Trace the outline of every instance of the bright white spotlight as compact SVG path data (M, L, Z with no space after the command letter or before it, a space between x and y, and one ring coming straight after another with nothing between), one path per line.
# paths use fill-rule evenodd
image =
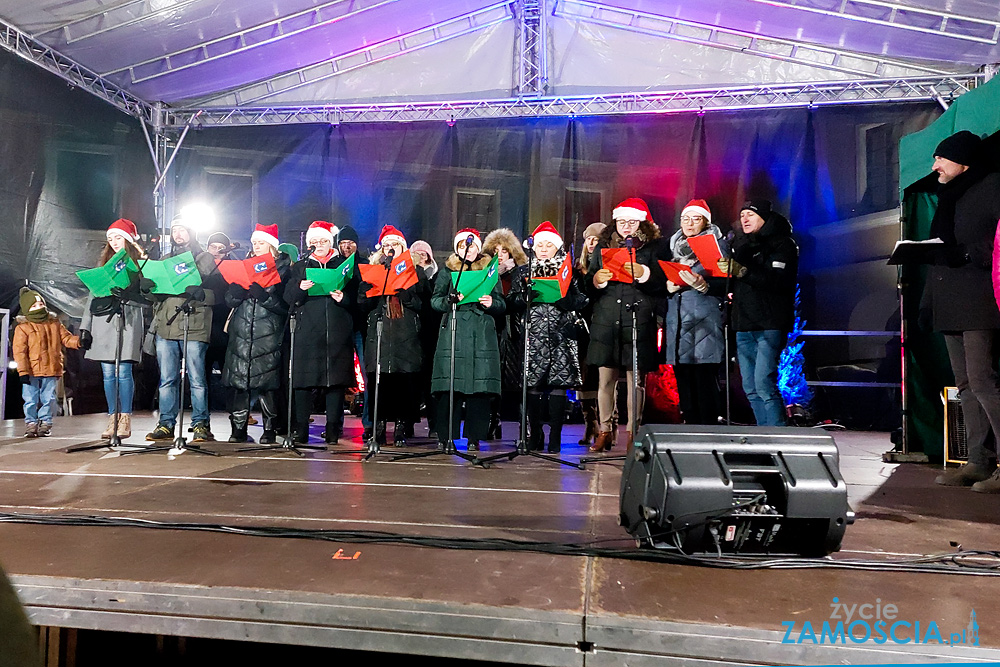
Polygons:
M214 230L216 222L216 217L213 209L207 204L200 202L184 205L180 210L179 218L183 225L187 227L196 235Z

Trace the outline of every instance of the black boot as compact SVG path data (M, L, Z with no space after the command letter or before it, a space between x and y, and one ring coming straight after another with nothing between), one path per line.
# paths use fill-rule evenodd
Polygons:
M230 418L231 426L231 435L227 441L231 443L244 443L248 442L247 428L249 413L246 409L231 414Z
M278 419L276 412L276 406L273 397L262 393L259 399L262 414L263 428L263 433L259 440L259 444L276 444L277 440L277 432L276 423Z
M544 437L542 415L542 411L544 395L534 392L529 392L527 396L529 435L527 445L528 451L541 451L544 446Z
M385 421L381 421L376 424L375 429L375 439L377 444L382 445L386 445L386 436L387 424Z
M402 421L396 421L394 427L394 446L398 447L402 447L406 446L406 424Z
M560 390L552 392L549 397L549 418L550 430L548 448L548 453L560 453L561 449L561 433L565 417L565 411L567 399L565 392Z

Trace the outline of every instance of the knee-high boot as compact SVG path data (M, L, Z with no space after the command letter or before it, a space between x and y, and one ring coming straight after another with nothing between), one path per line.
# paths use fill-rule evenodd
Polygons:
M579 440L579 444L584 445L589 445L600 433L596 399L584 399L582 402L582 409L585 431L583 438Z
M263 433L259 441L262 444L275 444L277 441L277 436L276 425L279 419L275 397L271 392L260 394L259 401L261 409L263 421Z
M561 449L561 433L565 417L565 412L567 400L565 390L556 390L550 393L548 402L550 431L549 437L548 448L548 453L558 453Z
M527 398L527 412L529 428L529 435L527 445L528 449L534 451L539 451L543 449L544 439L542 414L544 402L544 394L529 391Z

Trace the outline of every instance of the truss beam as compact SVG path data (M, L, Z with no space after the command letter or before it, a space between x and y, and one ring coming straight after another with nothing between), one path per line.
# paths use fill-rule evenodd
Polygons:
M599 25L627 30L643 34L671 39L834 71L852 76L879 78L921 76L930 74L947 75L946 71L929 67L784 39L768 37L763 35L602 4L588 0L558 0L554 15L571 20L580 20Z
M0 47L54 74L71 85L78 87L111 104L120 110L138 119L155 125L160 120L152 106L109 81L93 71L86 68L23 32L7 22L0 20Z
M302 123L328 123L397 122L474 120L510 118L697 112L725 110L802 107L867 103L933 101L939 97L954 98L970 90L982 77L981 73L961 77L932 77L752 86L595 96L522 98L423 103L270 107L214 109L174 109L168 115L167 122L174 127L186 125L195 113L202 112L197 122L200 126L236 126Z
M516 70L514 95L518 97L537 97L546 94L548 84L547 65L547 29L545 19L545 0L519 0L517 11L518 15L518 28L515 45Z
M947 37L987 44L997 44L1000 37L1000 22L964 15L928 9L882 0L840 0L833 2L826 0L753 0L760 3L781 7L786 7L847 20L903 29L920 33Z
M128 71L131 84L138 84L264 46L348 19L378 8L393 4L399 0L334 0L312 8L249 27L184 49L104 73L108 77Z
M120 28L140 23L156 17L161 14L177 12L187 6L195 4L201 0L175 0L171 2L165 2L154 0L133 0L68 22L62 25L38 34L41 36L62 33L62 38L68 45Z
M200 104L221 105L235 107L259 103L269 98L329 79L374 63L384 61L458 37L480 31L513 18L512 4L516 0L505 0L454 18L354 50L327 60L279 75L270 79L242 87L223 95L202 100Z

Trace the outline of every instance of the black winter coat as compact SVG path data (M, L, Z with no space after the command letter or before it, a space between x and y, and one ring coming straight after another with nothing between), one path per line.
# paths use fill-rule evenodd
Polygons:
M283 282L266 289L267 299L260 301L253 299L245 289L229 287L225 297L226 304L232 311L228 328L229 333L222 378L223 385L242 391L278 389L280 384L282 345L286 328L288 307L283 297L286 283L291 272L288 254L280 253L275 263Z
M651 272L650 278L642 283L609 282L603 289L592 289L594 297L590 344L588 349L587 364L603 367L621 368L630 371L632 367L632 316L629 307L635 301L636 310L638 353L638 364L641 374L658 368L660 361L656 346L657 325L654 310L655 305L665 292L665 278L656 258L660 252L662 240L657 237L649 240L636 250L636 263L646 266ZM604 232L591 260L589 271L590 280L601 267L601 250L612 246L612 234L616 231L612 225Z
M310 296L300 288L299 283L304 280L306 268L335 268L345 260L338 256L324 266L311 256L294 264L285 291L285 300L291 307L300 306L294 339L292 383L294 388L331 387L339 386L346 387L355 385L352 310L355 304L355 294L345 289L343 300L339 303L329 296Z
M489 310L478 303L459 305L456 312L455 381L455 393L473 394L480 393L500 394L500 365L497 334L494 317L502 314L507 310L499 281L491 293L493 301ZM458 270L460 260L453 254L437 274L431 304L435 310L443 313L433 365L431 390L436 393L449 391L451 350L450 323L451 314L448 296L452 289L452 271ZM471 267L475 270L484 269L492 258L488 256L481 256Z
M1000 315L994 295L991 276L993 242L1000 216L1000 174L993 173L984 177L960 196L955 205L954 220L954 240L958 243L957 254L962 256L950 266L930 266L921 304L921 308L932 308L934 331L954 332L1000 328Z
M389 318L386 306L389 296L367 297L365 293L368 287L368 283L361 283L361 288L358 294L358 304L361 312L367 313L367 335L365 349L366 372L375 373L378 349L377 326L381 317L383 328L381 342L381 369L383 374L394 373L415 373L421 370L422 350L420 332L420 312L422 305L420 294L422 287L419 282L396 295L402 308L402 317L395 319Z
M794 321L794 299L796 287L799 249L792 236L792 229L788 220L779 214L772 212L761 228L753 234L745 234L738 228L734 236L732 248L733 258L748 270L742 278L732 276L733 310L733 326L735 331L757 331L768 330L791 331Z
M543 303L533 303L527 316L529 349L527 383L530 388L570 388L579 386L582 382L576 327L577 313L588 305L588 300L574 277L564 298L553 304ZM511 290L507 298L510 309L523 315L527 306L526 280L528 275L528 264L515 268ZM523 354L523 327L521 327L521 337L517 342L517 350ZM516 386L520 386L521 378L518 378Z

